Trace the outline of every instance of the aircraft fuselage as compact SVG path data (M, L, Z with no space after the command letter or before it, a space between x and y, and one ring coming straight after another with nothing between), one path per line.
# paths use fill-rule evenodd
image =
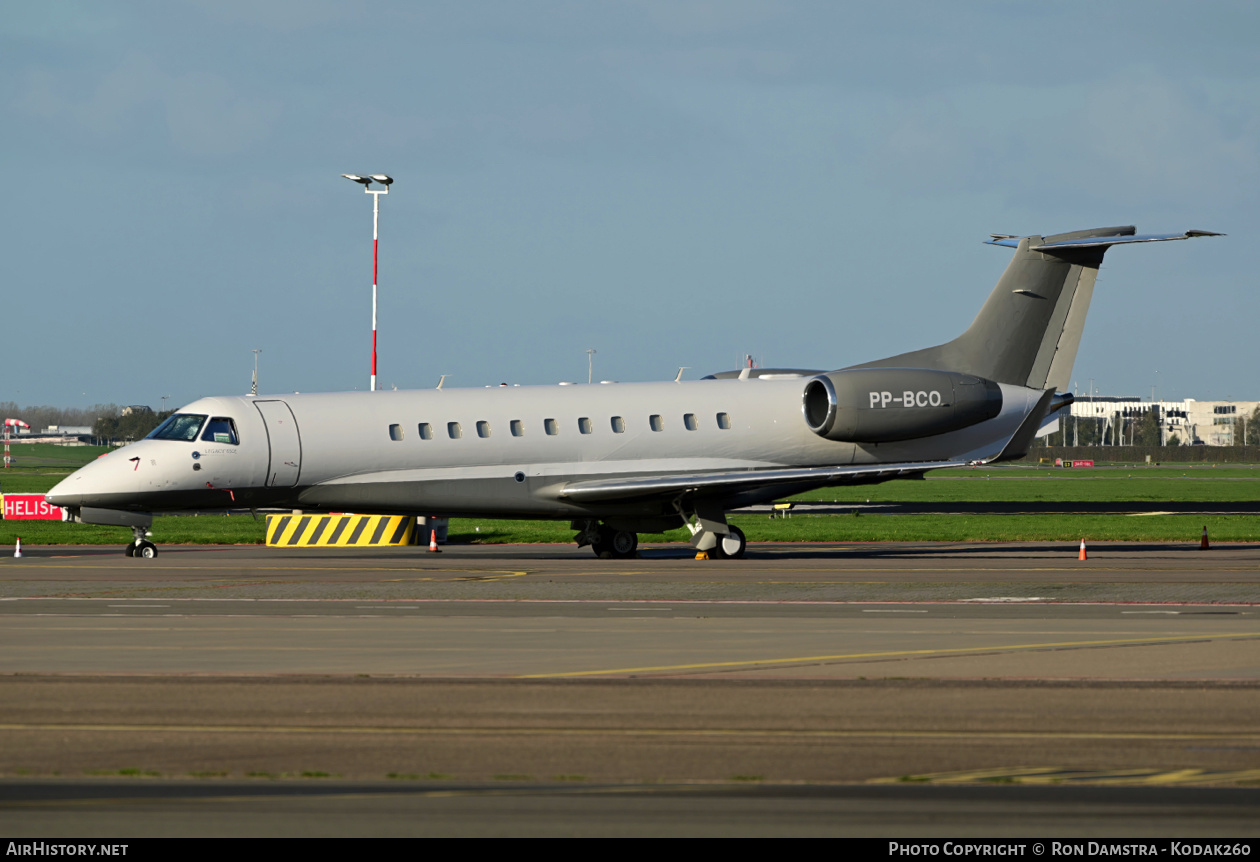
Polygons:
M47 498L57 505L148 511L277 506L330 511L451 514L533 518L660 514L663 508L657 499L586 503L565 499L565 487L585 480L907 462L977 459L997 452L1042 393L1003 385L1005 409L994 421L925 439L869 444L829 440L810 430L803 414L803 391L810 378L764 379L755 378L682 382L540 386L203 398L179 410L179 416L202 417L195 439L145 439L112 452L52 489ZM876 391L869 410L913 413L940 403L939 392L916 392L918 403L901 408L902 392ZM795 481L739 492L743 505L826 482ZM232 420L236 442L214 441L208 422L215 419Z

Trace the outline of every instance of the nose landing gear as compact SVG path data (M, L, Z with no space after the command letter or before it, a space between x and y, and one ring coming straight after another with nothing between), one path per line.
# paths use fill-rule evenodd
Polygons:
M146 538L149 534L146 528L142 526L133 526L134 540L124 548L124 554L129 557L137 557L147 559L155 558L158 554L158 547Z

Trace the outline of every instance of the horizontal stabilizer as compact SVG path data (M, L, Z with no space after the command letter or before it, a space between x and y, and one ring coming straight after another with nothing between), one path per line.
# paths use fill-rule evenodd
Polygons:
M1129 227L1130 233L1110 236L1081 237L1051 242L1046 242L1029 246L1029 251L1050 252L1061 249L1104 248L1119 244L1153 242L1179 240L1207 236L1222 236L1226 234L1199 230L1191 230L1176 234L1149 234L1139 235L1131 232L1135 229ZM985 243L1018 249L1020 238L1012 235L990 235L995 237Z

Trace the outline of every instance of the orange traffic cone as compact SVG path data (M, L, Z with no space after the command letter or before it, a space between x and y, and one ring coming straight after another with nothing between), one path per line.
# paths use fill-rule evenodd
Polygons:
M1209 541L1206 526L1204 526L1203 529L1200 548L1201 550L1205 550L1209 549Z
M1087 554L1085 541L1082 537L1079 550L1078 560L1084 561L1087 560Z
M13 556L16 558L21 558L22 556L21 550L20 537L16 538L16 543L15 550Z
M429 552L441 552L441 550L438 546L436 538L436 532L435 529L431 531L431 537L429 547Z

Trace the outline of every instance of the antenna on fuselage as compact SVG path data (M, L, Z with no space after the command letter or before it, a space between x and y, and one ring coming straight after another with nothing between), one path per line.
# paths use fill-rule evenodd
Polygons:
M450 375L446 374L442 374L440 378L439 382L436 388L439 390L442 390L445 379Z
M688 370L691 366L680 366L674 382L681 382L682 375L684 370Z

